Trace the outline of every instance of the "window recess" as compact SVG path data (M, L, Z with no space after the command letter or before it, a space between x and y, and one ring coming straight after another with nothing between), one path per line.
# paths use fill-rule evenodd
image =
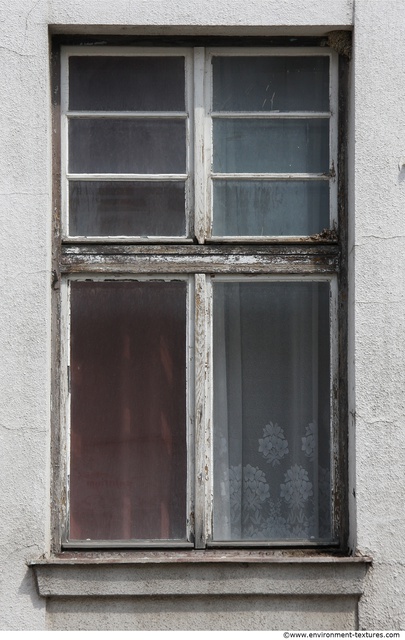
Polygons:
M342 298L341 262L343 233L338 228L338 118L337 54L326 47L68 47L61 52L61 236L59 268L61 275L60 371L61 471L56 480L62 495L60 548L92 548L335 547L342 546L344 481L342 417Z

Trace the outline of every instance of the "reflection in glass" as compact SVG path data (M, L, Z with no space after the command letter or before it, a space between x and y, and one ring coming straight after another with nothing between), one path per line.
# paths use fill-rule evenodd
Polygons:
M214 312L213 346L214 378L214 540L307 540L327 539L331 537L330 432L330 380L329 283L325 282L214 282L213 308Z
M316 234L329 227L329 183L325 181L305 181L214 180L213 185L213 208L214 214L213 235L218 236L303 236Z
M213 60L213 111L329 111L329 56L222 56L215 56Z
M214 172L247 173L262 172L287 173L291 172L314 173L329 172L329 119L283 119L271 120L227 118L215 119L213 123L214 149Z
M69 119L69 172L74 173L181 173L186 173L186 125L184 120L154 119L126 119L112 118L100 119L85 118L81 119Z
M134 236L184 236L186 232L185 225L185 186L183 182L165 182L149 181L145 182L93 181L71 181L69 187L69 236L117 236L121 235Z
M185 78L184 57L178 56L69 56L69 110L108 111L185 111Z
M71 285L71 439L70 494L70 538L101 540L158 539L185 539L186 503L186 282L131 281L99 282L73 281Z

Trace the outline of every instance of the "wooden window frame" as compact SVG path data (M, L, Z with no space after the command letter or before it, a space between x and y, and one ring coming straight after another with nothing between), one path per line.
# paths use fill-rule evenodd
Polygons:
M346 199L345 195L346 163L344 150L346 101L347 61L332 50L326 52L319 38L311 47L241 48L226 48L216 42L214 47L201 41L192 50L192 68L188 65L188 94L192 74L202 74L207 82L207 63L214 52L249 55L277 51L277 55L329 55L332 61L333 107L331 111L331 171L327 177L331 186L331 227L320 234L308 237L215 237L211 236L210 173L210 118L207 114L207 93L202 82L194 87L194 110L190 117L190 126L195 132L194 143L188 157L189 168L194 168L195 223L190 223L189 238L91 237L70 237L66 231L66 182L63 177L66 156L65 129L66 110L61 102L60 67L65 55L61 54L60 38L55 38L52 57L54 85L53 97L54 161L54 221L53 278L54 299L53 330L54 339L52 407L53 436L52 440L53 482L52 548L55 553L65 549L88 549L186 546L202 549L209 547L325 547L337 550L345 550L348 530L347 503L347 403L346 348L347 332ZM190 464L195 464L195 472L191 473L188 490L190 512L189 545L139 541L69 542L66 527L68 519L68 472L69 446L66 434L66 418L69 414L68 348L68 281L79 279L145 279L187 277L195 302L193 314L194 336L189 332L190 346L195 339L195 388L189 390L190 424ZM211 278L249 278L253 276L267 280L329 280L334 290L331 330L334 372L331 401L333 421L333 485L334 539L326 542L262 541L223 543L213 542L211 538L212 506L212 379L211 372L212 344L210 336L212 313ZM96 47L80 48L80 55L95 55ZM148 47L142 52L160 54L168 48ZM113 46L116 55L122 55L123 49ZM108 48L102 47L103 54L109 55ZM171 53L180 51L176 44Z

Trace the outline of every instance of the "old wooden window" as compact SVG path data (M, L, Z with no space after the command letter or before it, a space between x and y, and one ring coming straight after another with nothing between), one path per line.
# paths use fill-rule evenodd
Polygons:
M338 119L337 54L325 47L91 47L62 47L61 62L61 306L62 438L66 451L61 481L68 500L63 515L62 546L68 548L139 546L204 548L208 546L339 545L341 538L341 416L339 412L339 264L341 249L338 239Z

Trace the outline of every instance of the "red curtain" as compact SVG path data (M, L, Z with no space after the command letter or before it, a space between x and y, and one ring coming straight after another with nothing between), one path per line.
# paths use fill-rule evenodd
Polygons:
M186 298L187 286L185 282L77 281L71 283L71 445L70 482L70 539L118 540L141 539L186 539Z

